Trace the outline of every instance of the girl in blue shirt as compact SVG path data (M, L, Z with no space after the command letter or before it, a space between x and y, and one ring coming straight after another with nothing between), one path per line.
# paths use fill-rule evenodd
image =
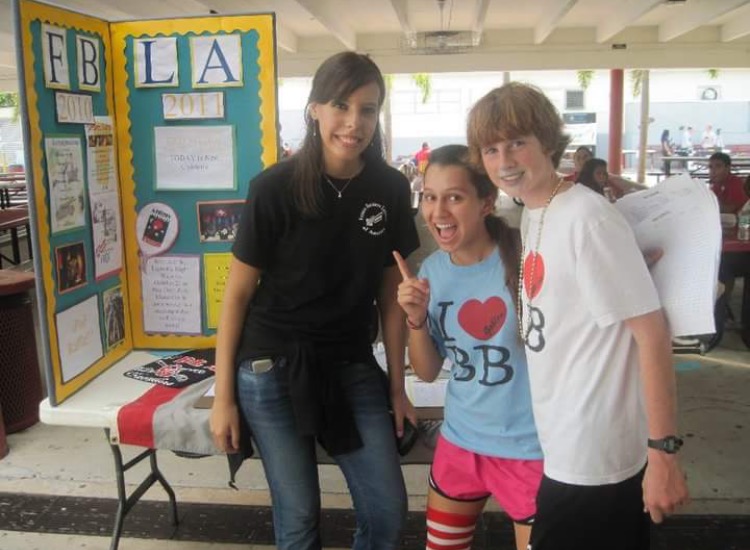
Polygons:
M492 495L514 521L517 549L526 549L536 508L535 500L542 473L542 454L533 420L526 361L518 327L515 302L518 295L517 261L520 256L519 233L493 214L498 189L469 164L467 146L451 145L433 150L425 175L422 215L439 249L424 261L416 278L412 275L402 258L395 253L404 280L398 288L398 301L408 317L410 364L425 382L436 379L446 357L453 362L445 400L444 420L430 473L427 509L427 549L470 549L476 522L488 498Z

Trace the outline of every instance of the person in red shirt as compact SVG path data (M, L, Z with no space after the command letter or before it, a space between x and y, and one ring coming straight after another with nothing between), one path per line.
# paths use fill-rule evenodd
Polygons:
M431 150L428 142L423 142L421 148L414 156L415 161L419 175L424 175L424 173L430 158Z
M709 159L709 181L711 185L711 189L718 198L721 213L738 213L749 197L745 193L742 179L738 176L731 174L731 158L727 154L718 152L711 155Z

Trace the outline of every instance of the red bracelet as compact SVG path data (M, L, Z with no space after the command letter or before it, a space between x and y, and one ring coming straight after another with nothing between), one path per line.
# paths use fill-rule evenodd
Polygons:
M414 330L418 330L422 329L425 325L427 321L428 315L426 315L423 321L419 324L418 325L413 323L408 317L407 315L406 319L406 323L409 329Z

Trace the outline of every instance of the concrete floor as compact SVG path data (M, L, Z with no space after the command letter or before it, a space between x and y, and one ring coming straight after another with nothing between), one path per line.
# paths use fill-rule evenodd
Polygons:
M750 351L744 346L735 330L729 329L718 348L703 357L687 355L675 356L679 390L680 430L687 440L680 456L688 476L693 502L681 514L727 514L750 515L750 478L747 458L750 454ZM24 431L7 436L10 453L0 461L0 492L115 498L116 492L112 456L103 432L97 429L69 428L38 424ZM238 480L240 492L228 488L225 458L184 459L167 452L159 452L159 462L163 472L176 491L178 502L202 502L236 504L269 504L267 487L259 461L249 461L241 468ZM96 549L109 547L109 537L96 537L0 531L0 550L59 549ZM226 550L260 548L233 544L213 544L124 538L119 550ZM344 480L334 466L320 466L324 508L349 508L350 502ZM411 511L424 508L427 466L404 466ZM144 476L145 469L139 466L125 478L131 488ZM157 487L146 492L145 499L164 500L165 494ZM735 312L739 312L740 288L735 288L733 306ZM126 458L136 454L136 448L124 448Z
M687 440L681 456L689 481L693 502L681 513L690 514L750 515L750 481L747 464L750 441L746 434L750 427L750 354L731 332L721 347L705 357L691 356L676 357L680 398L680 430ZM49 426L40 423L22 432L7 436L10 452L0 463L0 492L115 498L116 492L111 453L102 430ZM169 452L159 452L160 467L175 490L178 502L199 502L267 505L269 501L264 478L259 461L245 462L238 477L239 492L228 488L226 462L223 457L192 459L180 458ZM22 537L18 533L0 531L0 547L4 550L29 550L35 548L108 548L109 538L36 534ZM335 466L320 466L324 508L349 508L350 502L344 480ZM404 466L411 510L423 510L426 491L427 466ZM178 547L174 541L148 541L140 539L123 539L120 548L124 550L165 550ZM181 542L179 548L189 550L231 550L240 546ZM146 469L139 466L126 476L131 488L145 475ZM164 500L164 492L156 486L146 494L145 499ZM135 455L137 448L124 448L126 458Z

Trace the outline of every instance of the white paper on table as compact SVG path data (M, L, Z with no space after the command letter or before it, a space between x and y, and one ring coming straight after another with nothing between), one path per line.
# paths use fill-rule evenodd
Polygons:
M632 227L641 250L646 250L658 247L664 251L664 255L650 270L674 336L715 333L714 309L721 249L721 228L718 201L707 185L686 175L667 178L652 188L628 195L617 201L615 205Z

